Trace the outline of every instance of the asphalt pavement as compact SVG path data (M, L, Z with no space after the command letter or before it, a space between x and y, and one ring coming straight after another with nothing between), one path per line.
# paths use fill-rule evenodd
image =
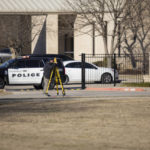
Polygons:
M49 92L50 96L48 97L44 95L42 90L36 90L32 87L34 86L6 86L5 90L0 94L0 100L9 100L13 99L17 100L26 99L24 100L31 99L57 99L76 98L100 98L111 99L125 97L150 97L150 88L146 88L122 87L116 87L110 86L104 87L90 86L88 87L84 90L82 90L80 85L71 85L73 86L67 85L69 86L64 86L65 90L65 96L63 96L61 88L59 88L59 95L57 95L57 91L55 89L53 90L49 90Z

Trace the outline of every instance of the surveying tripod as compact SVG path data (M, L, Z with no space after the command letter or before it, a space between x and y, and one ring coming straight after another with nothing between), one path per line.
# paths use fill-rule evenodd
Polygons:
M46 92L47 94L48 92L48 90L54 74L54 77L56 85L57 95L59 95L58 84L58 80L61 86L63 97L65 94L65 92L61 79L58 67L57 66L57 60L55 57L54 60L55 65L51 72L49 82L48 81L48 86Z

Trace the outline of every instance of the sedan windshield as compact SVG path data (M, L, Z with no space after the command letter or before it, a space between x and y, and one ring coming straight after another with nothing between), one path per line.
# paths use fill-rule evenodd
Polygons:
M0 65L0 67L5 67L6 68L15 61L15 59L11 59L7 61Z

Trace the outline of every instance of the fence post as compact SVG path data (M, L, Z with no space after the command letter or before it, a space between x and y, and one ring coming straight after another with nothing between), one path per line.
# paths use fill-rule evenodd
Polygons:
M81 58L82 56L81 60L82 58L82 89L85 89L85 54L82 53Z
M113 63L114 69L114 86L116 86L116 78L115 80L116 76L115 74L116 70L116 54L114 54L114 65Z

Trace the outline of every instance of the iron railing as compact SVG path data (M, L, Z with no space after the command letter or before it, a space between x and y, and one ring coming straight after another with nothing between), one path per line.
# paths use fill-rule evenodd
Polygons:
M101 54L91 55L93 54L82 54L82 88L85 88L85 85L88 84L96 84L100 86L104 86L111 85L115 86L116 84L127 83L139 83L144 82L143 77L145 75L150 73L149 70L150 66L149 68L149 54L137 54L139 55L120 54L119 56L115 54L111 55ZM109 81L108 83L103 81L103 74L105 74L106 73L111 74L112 78L111 83ZM100 68L101 69L94 70L94 68L88 68L87 70L87 63L96 65L96 66ZM99 80L95 77L96 80L94 82L93 77L96 73L97 77L99 74ZM119 76L119 78L117 78L117 77L117 72ZM113 74L110 72L113 71ZM98 75L97 73L98 71Z

